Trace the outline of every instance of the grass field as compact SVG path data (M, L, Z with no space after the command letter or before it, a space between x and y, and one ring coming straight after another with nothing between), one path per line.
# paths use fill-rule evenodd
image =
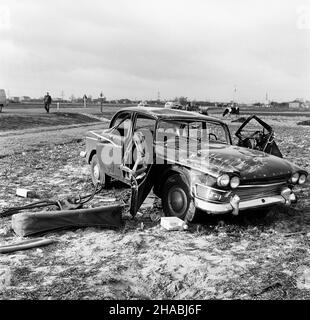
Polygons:
M310 185L308 181L304 187L298 187L299 203L293 208L280 207L269 211L264 218L254 212L236 216L208 218L199 224L192 224L187 232L166 232L150 219L150 213L162 214L161 209L145 203L136 219L129 219L126 209L124 213L125 225L120 231L92 228L49 233L45 237L56 239L58 243L45 247L0 256L0 270L5 270L10 278L2 287L0 274L0 299L183 299L310 299L309 287L301 285L305 270L310 269ZM11 133L0 137L0 211L5 208L29 203L34 200L15 197L16 187L24 187L35 191L40 199L63 199L67 196L88 193L92 188L88 165L78 155L85 147L85 135L88 129L107 127L107 122L53 131L49 129L38 132L17 129ZM283 116L263 115L264 119L275 128L277 142L285 158L310 171L310 127L295 125L306 116ZM107 199L115 198L128 204L130 191L114 183L111 188L96 196L89 206L105 205ZM0 219L0 245L18 240L11 229L10 218ZM226 119L233 133L241 125ZM114 111L111 106L102 116L109 118ZM28 109L29 117L41 113L33 109ZM97 108L87 110L91 114L99 113ZM21 119L20 126L28 122L27 117ZM59 119L53 115L53 121Z
M38 113L30 114L31 113L23 114L0 114L0 132L7 131L16 130L20 130L32 128L51 126L63 126L77 124L81 124L90 123L98 121L98 120L92 117L82 114L76 113L72 113L56 112L58 113L42 114L36 114Z
M3 108L3 112L7 113L25 110L25 111L30 110L34 110L34 109L41 112L45 112L45 110L43 104L35 103L12 103L8 105L10 106ZM61 103L59 107L60 111L64 109L67 113L67 110L72 110L70 111L79 110L79 111L83 110L87 112L87 110L96 110L98 113L100 110L100 105L94 104L88 104L86 108L84 108L83 104L71 103ZM103 104L103 106L104 110L117 109L124 107L127 107L134 106L134 104ZM53 103L52 102L51 109L53 111L57 111L57 104Z

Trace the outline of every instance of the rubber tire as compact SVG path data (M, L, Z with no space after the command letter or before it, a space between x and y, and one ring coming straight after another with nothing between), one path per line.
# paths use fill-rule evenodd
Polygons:
M181 174L173 174L165 181L162 196L162 205L165 216L173 216L177 217L186 221L193 221L196 211L193 200L191 196L191 192L186 178ZM184 203L179 212L172 207L171 200L171 194L173 190L178 192L181 196Z
M99 181L103 187L106 188L108 185L110 181L110 177L108 176L99 169L99 180L97 180L95 176L94 171L95 166L98 166L100 169L99 162L97 155L96 154L92 157L90 165L91 167L91 177L93 185L96 186Z

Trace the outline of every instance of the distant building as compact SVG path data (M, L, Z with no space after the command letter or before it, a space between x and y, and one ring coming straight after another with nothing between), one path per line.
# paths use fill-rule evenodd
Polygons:
M289 108L289 103L287 102L279 102L281 103L274 101L273 101L270 103L271 107L282 109L286 109Z
M304 103L304 108L309 109L310 109L310 101L306 100Z
M126 99L121 99L120 98L119 103L124 104L130 104L133 102L129 99L124 98Z
M22 96L21 98L20 96L20 101L23 102L27 102L31 101L31 98L28 96Z
M0 113L2 110L2 108L7 106L8 101L6 95L6 93L4 89L0 89Z
M147 107L148 105L149 104L145 101L141 101L138 105L138 106L143 107Z
M304 105L305 104L301 101L299 100L295 100L291 102L289 102L289 108L292 109L298 109L303 107Z
M18 97L12 97L11 96L10 101L14 103L19 103L20 102L20 98Z

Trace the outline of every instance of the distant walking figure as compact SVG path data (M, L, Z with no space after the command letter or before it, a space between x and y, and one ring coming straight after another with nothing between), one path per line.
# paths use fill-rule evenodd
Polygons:
M87 106L87 99L88 99L85 93L83 97L84 108L88 107Z
M100 112L103 113L103 94L101 91L100 96Z
M49 113L50 106L52 102L52 99L48 92L47 93L44 97L44 106L47 113Z

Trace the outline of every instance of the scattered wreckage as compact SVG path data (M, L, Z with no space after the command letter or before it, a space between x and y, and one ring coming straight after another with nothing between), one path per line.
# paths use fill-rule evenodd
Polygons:
M99 227L117 228L121 226L122 222L122 207L117 204L108 206L86 209L80 209L70 210L54 211L32 212L23 212L12 216L12 227L16 235L23 237L46 233L49 231L54 231L71 228L92 227Z
M257 208L264 208L276 205L296 203L297 199L293 190L295 185L305 183L308 173L303 169L284 159L274 139L273 129L258 117L252 116L243 123L236 133L238 144L234 146L228 126L219 119L187 111L164 108L140 107L124 108L115 114L108 129L89 132L86 138L86 161L91 167L91 176L94 184L100 183L107 188L112 178L131 186L132 192L130 212L134 216L151 190L162 200L163 211L166 216L174 216L190 222L198 211L210 214L220 214L229 213L236 215L242 210Z
M42 200L18 207L13 207L5 210L0 213L1 218L12 216L11 225L15 234L21 237L35 236L49 232L73 228L91 227L118 228L123 225L122 216L124 205L114 199L112 204L91 208L83 208L84 204L92 200L96 194L102 190L102 186L97 184L92 193L87 195L75 197L68 197L67 199L54 201L50 200ZM31 241L12 244L8 246L0 246L0 253L22 250L49 244L54 242L43 241ZM17 188L16 195L24 197L33 197L33 193L29 194L29 190ZM32 212L28 210L50 207L56 208L59 210Z
M117 228L122 225L122 213L124 205L116 203L96 208L83 209L83 205L90 200L105 187L109 186L112 178L131 186L132 192L129 212L134 216L152 189L155 195L161 198L164 215L178 220L166 222L164 217L160 223L168 230L187 229L187 221L192 221L197 212L208 214L220 214L229 213L236 215L242 210L268 207L282 204L289 205L298 201L293 190L295 185L305 183L308 173L303 169L284 159L274 139L274 131L271 127L255 115L247 118L235 134L238 139L237 145L233 145L228 125L218 119L196 113L166 108L134 107L124 109L116 113L112 119L109 128L98 132L90 131L86 139L86 150L82 154L90 165L92 182L96 186L92 194L70 198L60 201L43 200L20 207L10 208L1 213L1 217L12 216L12 228L18 236L31 236L62 229L76 227L99 226ZM16 243L0 248L0 253L11 252L46 245L54 242L43 240ZM59 211L28 212L18 212L48 206L58 207ZM29 190L18 190L16 195L29 196Z

